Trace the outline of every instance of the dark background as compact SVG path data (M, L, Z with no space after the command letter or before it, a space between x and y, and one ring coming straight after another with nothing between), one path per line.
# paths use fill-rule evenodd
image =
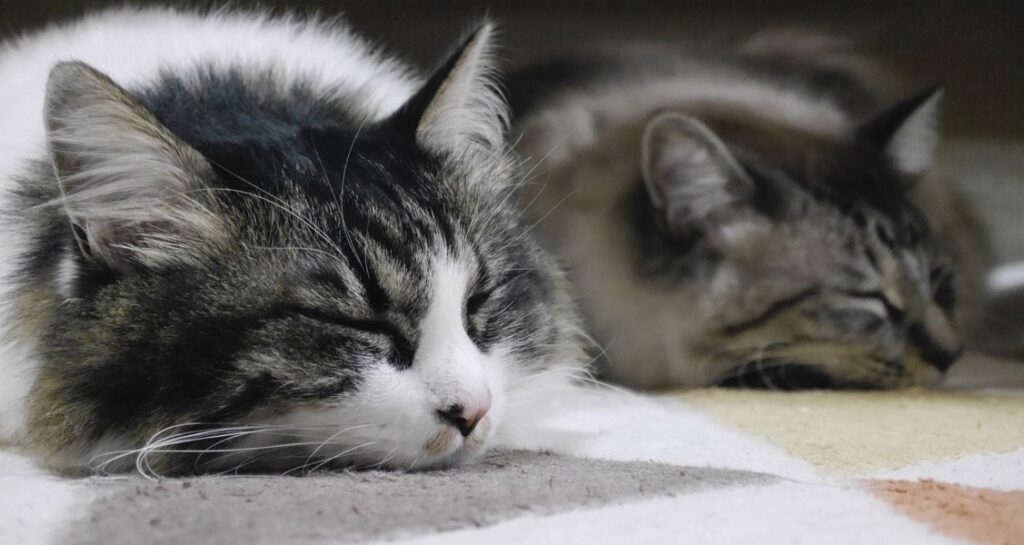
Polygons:
M548 52L590 42L694 39L740 37L757 29L796 25L840 32L856 39L921 84L943 81L947 86L946 133L958 136L1024 138L1024 0L968 1L889 1L838 2L799 0L769 2L708 0L677 2L591 0L577 2L529 0L514 2L454 0L352 0L297 2L270 1L259 4L280 9L291 6L304 11L315 10L331 15L343 12L357 31L407 60L426 67L439 60L449 43L485 13L502 24L503 55L511 62L525 61ZM4 0L0 12L0 38L78 15L89 9L126 2L40 0L30 1ZM235 2L239 7L255 4ZM211 5L192 2L187 5Z

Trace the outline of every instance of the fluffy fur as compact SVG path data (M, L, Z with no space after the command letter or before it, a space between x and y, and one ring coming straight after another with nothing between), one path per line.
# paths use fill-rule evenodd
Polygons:
M900 101L883 91L884 71L837 42L792 33L759 37L738 48L675 51L651 50L596 52L547 61L512 74L509 84L520 153L539 163L521 194L544 239L569 267L591 327L606 351L608 376L641 387L714 384L745 384L775 387L890 387L935 382L961 352L952 293L961 293L960 317L968 315L978 297L987 252L968 209L940 175L928 172L938 139L936 126L941 92L933 90Z
M505 113L492 78L490 25L475 31L432 76L420 81L398 63L378 54L338 23L234 13L197 14L166 10L120 10L100 14L6 44L0 57L0 101L4 126L0 170L6 231L1 262L4 339L0 371L3 436L26 447L51 467L70 471L90 469L177 472L264 468L297 471L343 465L374 465L412 469L465 463L479 456L536 390L562 383L580 367L575 320L562 278L506 205L513 170L502 139Z

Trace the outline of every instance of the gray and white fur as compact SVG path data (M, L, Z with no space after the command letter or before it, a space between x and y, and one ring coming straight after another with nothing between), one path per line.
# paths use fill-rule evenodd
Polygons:
M930 170L936 150L942 89L934 88L900 99L890 98L885 71L840 42L808 34L767 33L739 47L715 49L629 49L583 53L527 66L509 77L515 137L522 137L517 150L536 164L520 195L544 240L569 269L590 327L605 351L607 376L627 384L646 388L722 384L780 387L889 387L935 383L959 356L963 345L957 323L976 303L987 254L972 215L948 181Z
M492 26L484 24L460 44L436 72L424 79L376 51L337 22L236 12L198 13L163 10L111 10L6 43L0 51L0 172L4 231L0 277L4 337L0 350L0 433L49 466L64 471L139 469L147 474L262 469L299 472L322 467L373 466L409 469L456 465L477 459L516 419L580 370L575 316L561 276L507 203L515 175L504 139L506 108L495 88Z

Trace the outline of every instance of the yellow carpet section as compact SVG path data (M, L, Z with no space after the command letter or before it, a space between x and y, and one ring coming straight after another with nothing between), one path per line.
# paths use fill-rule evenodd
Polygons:
M783 448L792 455L807 460L829 474L860 474L876 470L902 467L925 461L952 459L979 453L1005 453L1024 447L1024 396L955 391L914 390L867 392L812 391L802 392L708 389L680 394L687 404L697 407L719 421L764 439Z

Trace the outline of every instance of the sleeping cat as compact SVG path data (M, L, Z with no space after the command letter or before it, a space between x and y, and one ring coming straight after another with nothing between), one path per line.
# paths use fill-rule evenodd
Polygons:
M410 469L457 465L477 458L538 386L565 380L578 366L575 316L557 268L527 235L507 203L512 171L503 135L506 110L493 81L491 26L480 26L428 79L420 80L398 62L380 55L338 23L227 12L200 14L167 10L115 10L6 43L0 60L0 181L3 185L2 313L5 336L0 351L2 437L22 445L52 468L183 472L262 468L292 470L367 465Z
M509 79L515 137L522 136L517 150L537 164L520 192L541 236L564 261L582 299L581 307L606 355L609 377L640 388L718 384L776 387L893 387L936 382L961 354L962 341L955 322L954 293L962 294L961 312L976 305L987 250L968 208L944 178L929 173L937 140L936 126L942 90L934 88L890 102L883 70L837 42L806 35L768 34L738 49L707 51L642 51L590 52L542 62L513 73Z

